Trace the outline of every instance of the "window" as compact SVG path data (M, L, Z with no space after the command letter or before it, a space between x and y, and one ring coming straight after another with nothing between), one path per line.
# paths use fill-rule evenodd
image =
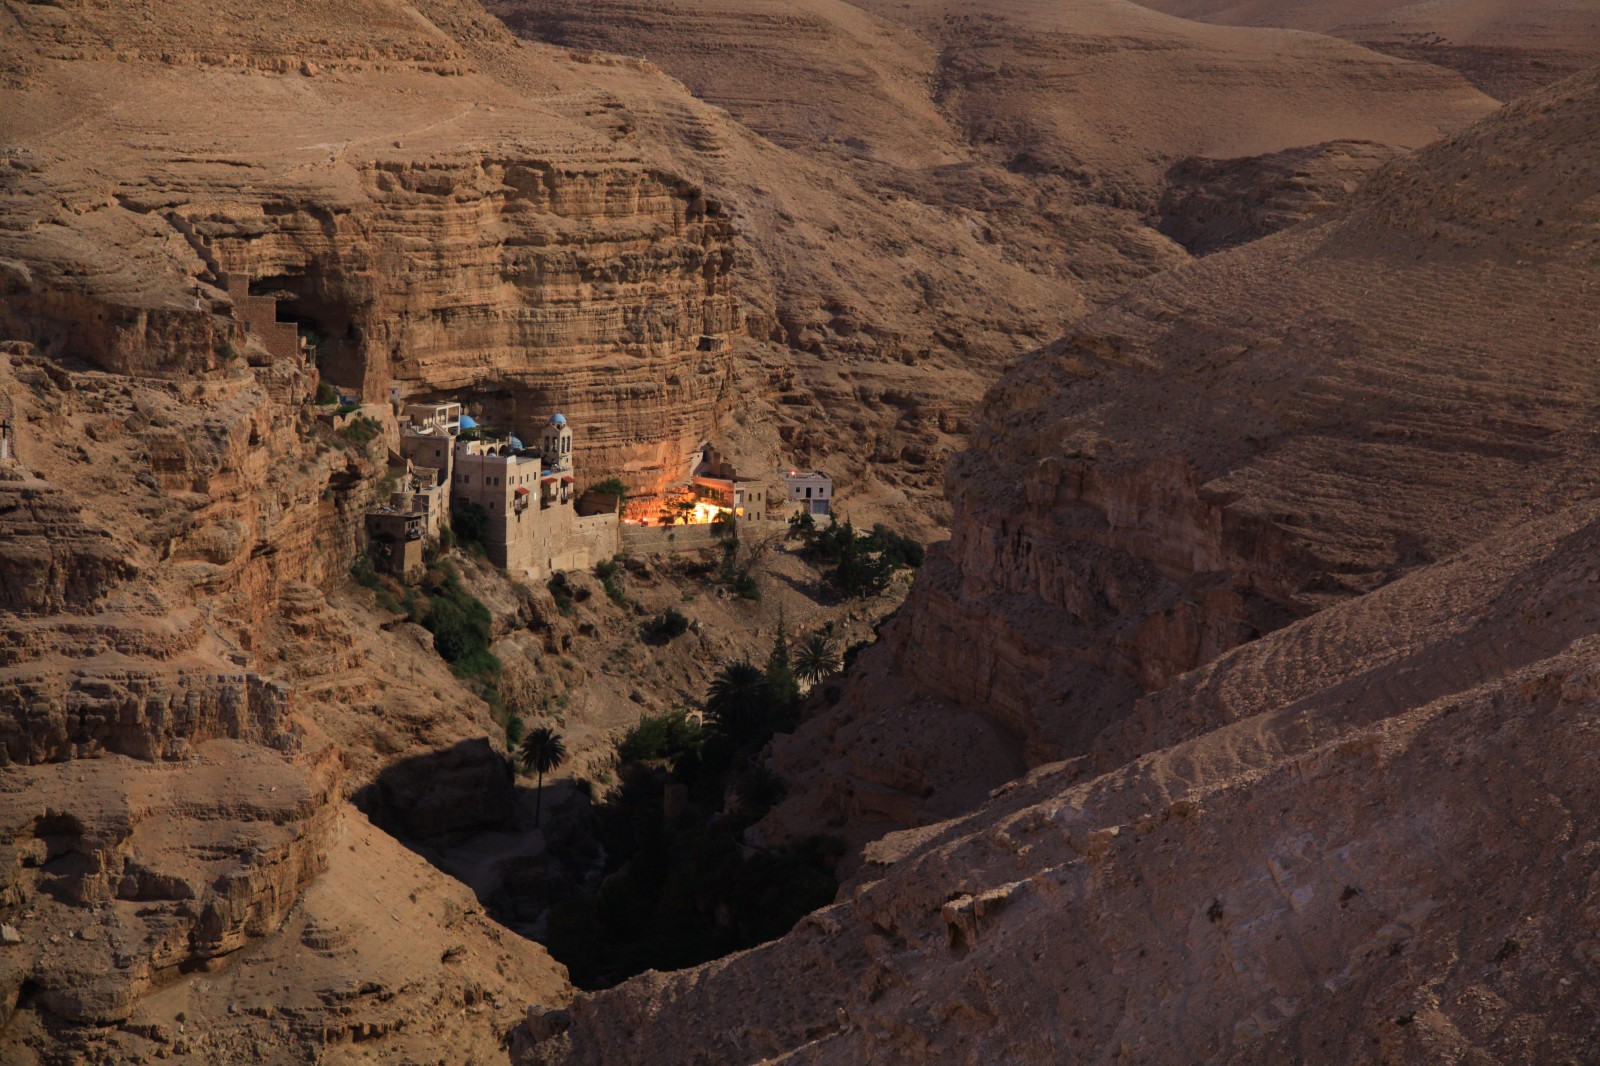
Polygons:
M812 491L811 487L806 487L805 492L805 498L809 499L812 498Z

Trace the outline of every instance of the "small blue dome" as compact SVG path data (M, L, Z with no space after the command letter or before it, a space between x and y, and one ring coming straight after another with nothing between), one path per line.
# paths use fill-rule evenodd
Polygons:
M511 436L509 439L509 446L514 451L520 451L524 449L523 443L517 436Z
M552 416L551 423L557 425L565 425L567 420L563 414L557 412Z
M471 416L463 414L458 421L461 429L473 429L478 427L478 423Z

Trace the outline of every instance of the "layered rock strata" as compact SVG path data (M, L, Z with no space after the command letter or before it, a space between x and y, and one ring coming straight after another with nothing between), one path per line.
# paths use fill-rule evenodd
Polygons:
M1186 158L1252 157L1351 137L1414 148L1487 112L1494 104L1456 76L1325 38L1205 26L1162 17L1128 3L845 4L821 0L788 0L780 5L723 0L688 8L646 0L612 0L579 6L547 0L497 0L488 6L526 39L647 58L752 131L617 83L618 103L675 170L692 175L735 211L752 252L741 270L760 308L751 316L751 334L769 339L753 384L778 395L775 410L740 434L740 445L772 450L776 464L824 464L842 481L845 502L920 529L946 517L936 498L945 458L963 445L979 397L1016 356L1058 335L1065 324L1113 299L1130 284L1187 258L1155 222L1169 167ZM1343 195L1339 164L1316 165L1315 196L1276 195L1270 226ZM1255 192L1229 174L1207 184L1222 205L1199 193L1182 199L1201 225L1214 224Z
M182 8L138 16L77 7L46 19L27 11L3 60L24 74L14 99L37 116L18 127L19 148L0 178L8 222L0 237L0 333L31 342L52 359L82 359L109 371L170 376L218 371L238 358L222 274L248 275L252 294L278 297L279 313L306 328L325 376L370 400L447 395L477 406L485 417L527 430L559 408L584 425L578 467L591 477L622 474L647 488L678 477L726 404L733 343L742 332L742 314L731 284L735 231L720 203L641 154L617 105L582 93L552 95L557 82L582 80L575 64L524 48L471 4L430 4L432 17L362 30L395 35L380 48L340 47L313 33L275 40L249 11L186 13L226 27L239 52L165 50L151 63L146 38L155 26L181 37ZM52 122L54 93L85 102L72 122ZM103 88L114 81L127 106L106 106Z

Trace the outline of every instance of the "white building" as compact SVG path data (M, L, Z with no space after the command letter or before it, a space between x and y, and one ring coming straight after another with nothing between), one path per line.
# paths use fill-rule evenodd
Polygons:
M801 505L806 512L814 515L829 514L833 491L832 479L821 470L799 471L791 470L784 476L789 502Z

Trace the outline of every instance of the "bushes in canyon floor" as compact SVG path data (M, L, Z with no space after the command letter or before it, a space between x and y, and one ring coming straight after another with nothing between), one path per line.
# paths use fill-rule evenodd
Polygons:
M687 708L676 708L658 715L642 714L638 723L627 732L617 746L618 761L623 764L647 762L652 760L675 759L698 748L706 740L707 733L701 723L691 717Z
M745 661L727 665L707 692L707 724L698 726L684 709L642 718L618 744L618 783L595 808L595 831L607 857L605 876L593 890L556 902L549 913L547 945L582 987L603 987L649 968L672 969L692 965L783 935L801 916L832 901L838 885L832 871L845 847L838 839L816 836L792 847L768 848L746 844L741 834L783 797L784 783L763 765L761 753L776 730L793 727L799 705L782 640L764 670Z

